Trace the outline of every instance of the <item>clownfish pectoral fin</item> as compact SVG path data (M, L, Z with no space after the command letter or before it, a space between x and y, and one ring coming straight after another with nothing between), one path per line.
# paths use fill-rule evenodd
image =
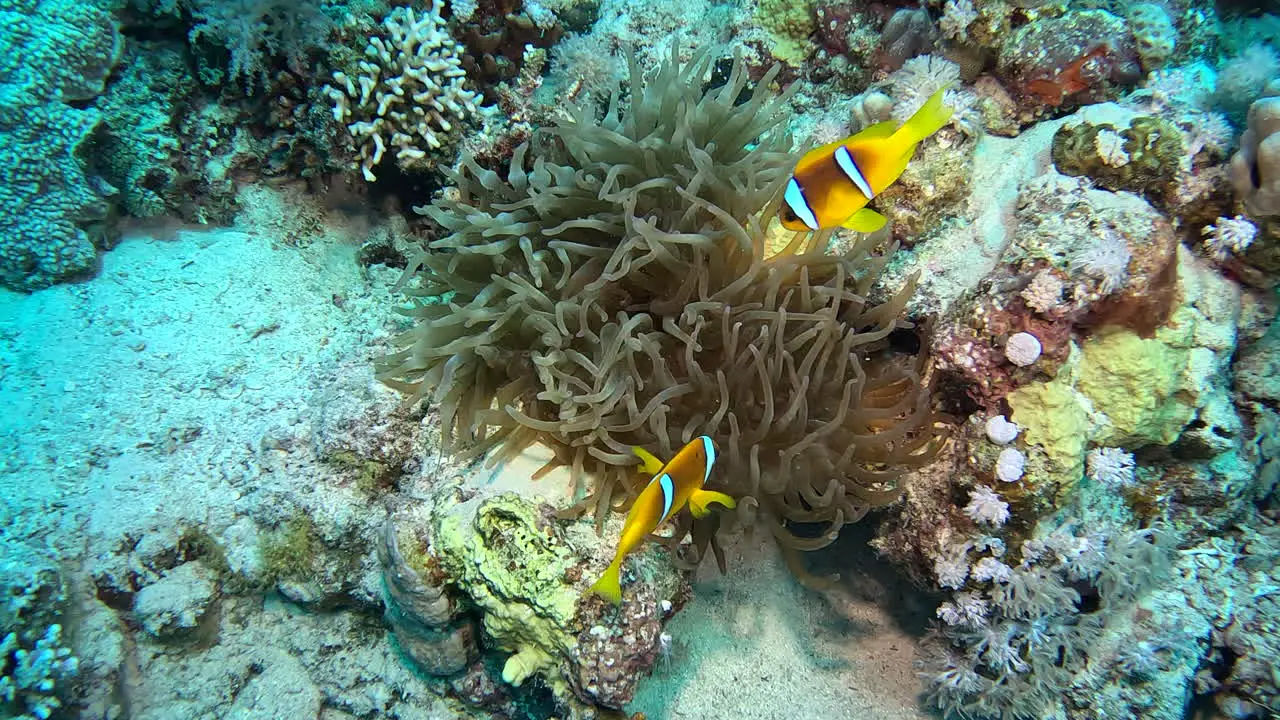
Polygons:
M712 503L718 503L729 509L736 508L736 501L730 496L721 492L698 489L693 492L688 501L691 512L697 518L703 518L710 514L710 510L708 506Z
M879 213L868 208L864 208L855 213L842 224L843 227L860 232L869 233L880 229L886 224L887 218Z
M632 448L634 454L642 460L641 466L644 472L650 475L656 475L661 471L665 464L658 458L642 448L637 447Z
M590 587L590 592L606 599L616 605L621 603L620 571L621 563L621 558L617 558L610 564L601 577Z

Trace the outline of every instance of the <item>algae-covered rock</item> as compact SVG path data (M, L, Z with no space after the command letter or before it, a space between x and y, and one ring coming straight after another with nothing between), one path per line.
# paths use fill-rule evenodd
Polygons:
M1280 402L1280 320L1273 320L1268 332L1261 338L1242 349L1235 367L1236 377L1236 387L1244 394L1256 400L1273 403Z
M585 592L611 558L616 531L599 538L589 522L559 520L553 507L511 492L486 494L455 488L443 492L430 512L430 555L441 576L473 608L481 623L483 647L504 653L500 680L516 688L538 675L559 701L573 707L585 705L619 709L632 698L637 681L653 667L663 620L687 593L687 587L670 559L654 545L630 554L624 566L624 599L618 608Z
M1083 345L1077 388L1098 407L1103 408L1107 423L1098 429L1095 439L1106 446L1139 446L1149 444L1167 445L1173 442L1194 416L1196 407L1193 403L1197 393L1180 394L1180 379L1189 369L1189 348L1173 346L1156 338L1145 339L1128 330L1120 330L1092 338Z
M484 501L471 517L461 513L449 513L437 519L433 534L438 559L448 576L463 588L483 613L485 632L513 655L503 668L503 679L516 686L538 671L558 676L558 659L573 647L573 636L566 631L574 617L579 592L574 589L572 570L582 562L554 523L554 516L510 493Z
M894 235L909 242L921 233L936 226L946 217L962 210L962 204L970 197L973 159L977 143L963 141L953 135L947 135L946 139L926 144L915 156L895 183L877 197L877 206L894 224Z
M1024 431L1023 435L1027 443L1040 446L1047 457L1046 477L1062 482L1079 477L1082 470L1091 422L1089 418L1088 406L1072 386L1067 373L1062 373L1052 381L1032 383L1015 390L1006 397L1013 411L1013 416Z
M1122 190L1145 194L1152 199L1164 198L1175 188L1186 153L1181 131L1169 122L1155 117L1138 115L1126 110L1117 110L1118 118L1104 120L1098 108L1090 108L1090 113L1082 113L1061 126L1053 138L1052 155L1055 166L1062 174L1089 177L1101 187L1112 190Z

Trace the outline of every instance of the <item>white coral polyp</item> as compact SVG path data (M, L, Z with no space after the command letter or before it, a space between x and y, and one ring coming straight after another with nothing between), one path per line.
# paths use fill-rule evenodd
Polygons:
M359 76L353 78L342 71L333 74L338 87L326 86L325 92L335 103L333 114L336 121L344 123L357 142L362 172L368 182L377 180L372 170L391 149L402 167L427 156L428 152L442 147L454 128L454 122L475 114L478 94L463 87L465 74L459 59L462 49L449 34L440 15L443 0L433 0L431 9L419 18L412 8L397 8L383 21L384 35L371 37L365 51L367 59L359 62Z
M1226 260L1231 254L1243 252L1252 244L1257 234L1257 226L1241 215L1237 215L1232 218L1219 217L1215 224L1208 225L1202 229L1203 238L1202 242L1207 251L1218 261Z
M962 509L966 515L976 523L997 527L1002 526L1010 516L1008 504L1000 498L1001 497L988 487L984 486L977 486L970 492L970 502Z

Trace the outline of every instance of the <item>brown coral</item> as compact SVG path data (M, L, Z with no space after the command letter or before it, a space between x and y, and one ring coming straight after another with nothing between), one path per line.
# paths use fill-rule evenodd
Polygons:
M696 434L709 434L722 452L709 485L736 495L745 520L760 514L785 546L810 550L830 543L842 525L896 499L903 467L923 463L940 444L929 399L915 362L895 362L884 354L912 285L881 306L865 298L888 256L875 256L867 239L842 256L825 254L827 235L797 236L783 254L765 259L765 231L790 168L789 141L778 129L785 99L769 99L770 73L741 104L748 71L739 57L725 85L706 89L700 81L713 59L704 53L683 67L673 56L648 83L632 59L630 112L622 112L616 95L602 120L591 105L579 106L574 118L515 150L506 179L464 157L453 189L424 209L447 233L412 263L404 282L418 326L400 338L401 351L380 361L381 377L418 399L438 403L449 445L473 443L476 455L500 445L512 453L537 440L552 447L601 523L610 509L625 509L639 490L632 445L669 456ZM717 517L692 529L698 546L712 544ZM796 534L795 523L818 523L820 532Z
M525 10L523 0L481 0L473 15L465 20L454 19L455 35L461 39L465 51L460 58L469 78L482 93L486 106L499 102L499 87L505 82L516 79L525 65L525 56L529 49L551 49L565 33L558 20L545 28L540 27Z

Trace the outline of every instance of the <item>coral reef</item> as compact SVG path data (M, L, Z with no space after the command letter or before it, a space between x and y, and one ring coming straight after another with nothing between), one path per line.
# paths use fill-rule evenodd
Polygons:
M0 224L6 228L0 247L0 285L29 292L93 269L97 248L111 245L115 232L106 224L113 187L88 172L81 152L101 120L101 112L85 105L99 95L123 48L115 22L105 6L93 2L75 3L27 1L0 5L0 92L6 97L0 115Z
M1144 2L1134 4L1129 8L1128 19L1134 41L1135 49L1141 61L1143 70L1148 73L1159 69L1169 60L1177 44L1178 32L1168 11L1162 4Z
M1060 128L1054 139L1053 158L1058 171L1071 176L1087 176L1106 189L1142 193L1159 202L1176 190L1183 158L1186 154L1181 132L1175 127L1159 118L1131 115L1125 125L1103 121L1109 114L1095 106L1079 116L1078 122L1069 121ZM1116 111L1117 121L1126 114Z
M9 551L0 560L0 586L4 600L0 607L0 693L0 709L10 718L49 718L66 710L66 701L74 695L74 683L79 671L79 662L63 639L63 625L69 604L66 583L62 573L49 557L21 554Z
M96 155L104 177L120 190L119 207L134 217L153 217L181 206L176 197L180 184L173 166L181 162L180 143L171 126L174 109L174 96L184 92L182 80L193 81L190 77L182 78L183 63L179 53L159 48L150 48L140 51L130 47L123 58L121 75L108 88L97 104L104 117L103 128ZM150 80L157 76L171 78L176 82L164 83L165 92L158 92Z
M738 497L744 521L760 517L789 548L818 548L831 542L842 526L897 498L900 468L926 460L940 444L926 390L912 360L892 359L884 350L912 287L909 283L884 305L869 305L864 294L884 263L866 239L840 257L821 252L828 236L795 237L785 252L764 260L766 206L789 172L783 134L768 132L779 119L778 102L769 99L767 76L744 103L734 104L748 81L740 60L723 86L705 91L696 81L710 66L708 54L685 66L673 57L652 80L643 80L633 60L631 111L620 112L616 95L602 121L588 104L546 138L557 141L516 148L506 179L465 159L451 189L423 211L448 233L414 261L405 277L417 326L397 340L403 350L380 361L380 376L412 396L439 404L449 446L476 442L475 454L500 445L512 453L538 439L550 445L581 488L591 471L597 479L581 506L593 506L599 523L634 497L632 445L667 456L696 434L710 435L721 452L710 485ZM705 550L720 519L712 515L695 534ZM818 537L801 536L788 527L795 522L825 525Z
M335 26L322 0L159 0L160 4L189 13L193 21L189 34L191 44L198 46L204 43L223 49L227 56L226 79L233 83L240 82L249 88L268 84L273 60L278 57L289 67L297 69L306 67L309 55L324 42ZM219 80L223 78L206 76L206 80ZM215 72L221 76L220 66Z
M939 608L943 635L953 647L931 676L933 702L947 713L969 717L1048 717L1061 712L1077 693L1088 697L1091 708L1133 713L1133 703L1110 686L1123 684L1127 675L1144 682L1163 672L1179 670L1152 656L1164 646L1137 649L1146 656L1125 656L1122 650L1133 632L1132 618L1141 614L1139 603L1169 572L1171 539L1164 530L1134 530L1099 524L1087 515L1077 515L1064 525L1046 528L1020 545L1021 564L1013 566L1002 544L956 550L963 564L970 552L978 555L968 587ZM1116 664L1126 667L1110 679L1101 666ZM1082 592L1092 596L1086 605Z
M770 49L774 57L784 62L794 65L800 65L814 50L811 39L816 29L815 8L811 0L796 2L792 0L759 0L757 4L756 19L770 34L772 42Z
M453 34L461 41L460 63L482 96L485 104L499 103L501 86L518 78L525 71L529 52L540 50L547 51L556 46L564 35L564 29L553 14L550 19L545 18L536 3L525 3L520 0L476 3L475 11L464 17L455 4L452 22L456 27Z
M884 68L894 70L901 68L908 59L930 51L937 39L937 32L926 8L899 8L888 20L882 29L879 44L879 51L876 56L879 65Z
M524 0L0 0L0 223L0 284L25 292L0 294L0 397L18 411L0 415L0 715L25 718L332 717L762 717L936 713L947 718L1182 718L1193 707L1233 718L1275 717L1280 496L1280 160L1280 17L1243 4L1187 0L931 0L927 2ZM775 216L798 153L911 113L943 87L954 114L871 204L892 222L883 232L787 233ZM665 457L702 432L714 438L717 460L704 483L737 501L704 517L674 511L623 563L619 605L590 594L644 483L634 449Z

